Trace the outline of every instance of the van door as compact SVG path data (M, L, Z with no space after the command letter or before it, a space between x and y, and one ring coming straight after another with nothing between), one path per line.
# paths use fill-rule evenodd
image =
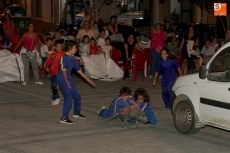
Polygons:
M206 80L201 80L200 85L200 111L202 119L203 119L212 125L219 127L230 127L230 73L230 47L228 47L218 52L218 55L213 59L208 67L207 78Z

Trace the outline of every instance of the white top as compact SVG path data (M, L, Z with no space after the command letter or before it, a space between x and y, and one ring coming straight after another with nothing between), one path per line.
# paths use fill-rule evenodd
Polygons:
M105 37L106 39L109 35L109 31L107 30L105 30Z
M42 44L41 50L40 48L41 54L42 57L46 57L46 54L44 54L49 52L49 48L48 47L45 43L43 46Z
M105 43L105 39L103 38L99 38L97 42L97 45L100 46L104 45Z
M111 45L107 46L108 45L102 45L101 47L102 51L106 53L106 55L110 57L110 51L112 50L112 46Z
M215 54L215 50L214 47L210 46L209 47L208 49L206 46L203 46L202 51L201 49L201 54L206 55L214 55Z

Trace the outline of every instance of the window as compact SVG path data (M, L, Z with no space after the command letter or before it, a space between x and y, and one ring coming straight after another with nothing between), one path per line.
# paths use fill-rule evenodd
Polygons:
M222 82L230 82L230 47L228 47L223 50L214 58L209 67L208 76L208 80Z

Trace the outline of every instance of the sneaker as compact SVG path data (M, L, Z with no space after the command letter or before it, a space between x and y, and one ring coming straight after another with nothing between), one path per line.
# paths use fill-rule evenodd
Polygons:
M35 82L35 84L41 85L45 84L40 81L39 82Z
M170 107L166 106L162 109L167 110L171 110Z
M63 116L60 120L61 123L69 124L73 124L74 122L70 120L68 119L70 118L63 118Z
M127 77L124 79L131 79L131 77Z
M25 86L26 84L26 82L22 82L22 85Z
M99 114L101 110L105 109L105 106L104 106L98 111L98 115Z
M55 99L57 100L52 100L51 106L52 105L58 105L60 103L60 99Z
M73 117L78 118L85 119L85 116L81 115L83 114L78 114L74 113L73 116Z
M149 78L152 78L153 76L154 75L149 75Z

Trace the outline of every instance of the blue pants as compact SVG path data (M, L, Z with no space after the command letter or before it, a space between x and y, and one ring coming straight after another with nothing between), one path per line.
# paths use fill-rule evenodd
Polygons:
M173 86L175 82L175 80L176 79L172 78L169 80L164 80L162 77L162 98L166 107L171 107L170 102L170 96L172 89Z
M147 107L149 108L145 108L145 110L144 110L147 116L149 123L149 124L153 124L153 125L157 123L156 117L155 116L151 108L152 107Z
M72 100L74 100L74 111L76 114L80 114L81 106L81 97L73 81L72 80L68 80L70 81L70 85L72 88L71 90L63 79L62 81L58 81L58 84L64 96L63 111L63 116L61 117L68 117L72 106Z
M115 100L113 100L108 109L102 109L99 113L98 115L104 118L110 118L108 117L112 116L113 112L114 114L115 104Z
M51 89L53 94L52 95L52 100L55 100L61 97L59 95L58 93L58 89L57 86L58 88L57 78L56 74L55 77L53 74L50 78L51 84Z
M157 65L159 62L161 58L160 54L157 52L152 48L151 49L151 58L152 60L150 66L150 75L153 75L157 66Z

